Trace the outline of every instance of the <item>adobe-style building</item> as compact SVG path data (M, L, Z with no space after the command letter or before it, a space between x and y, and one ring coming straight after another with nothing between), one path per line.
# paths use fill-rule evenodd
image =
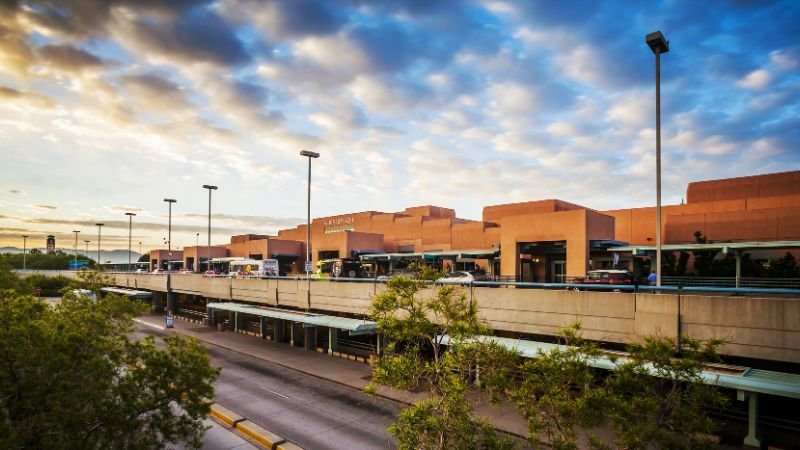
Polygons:
M654 245L656 220L654 207L600 211L560 200L552 199L490 206L484 207L481 221L457 218L453 209L427 205L408 208L400 212L367 211L313 219L311 223L311 258L314 263L322 259L360 257L374 261L391 261L405 257L414 257L436 262L447 268L479 266L495 276L523 281L561 282L570 277L583 277L588 269L621 266L632 268L632 255L623 255L616 261L607 248L623 245ZM800 171L689 183L686 204L662 206L662 234L665 244L693 243L697 230L713 241L755 242L800 240ZM278 236L252 235L233 236L229 244L212 247L212 258L229 257L272 258L280 260L282 273L302 273L305 256L306 224L279 231ZM195 261L205 261L208 250L202 247L184 247L184 267L197 268Z

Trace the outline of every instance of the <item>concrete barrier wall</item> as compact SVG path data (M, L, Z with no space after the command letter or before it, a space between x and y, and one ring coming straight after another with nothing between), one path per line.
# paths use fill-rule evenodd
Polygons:
M800 298L756 298L736 296L714 296L580 291L494 288L480 287L471 289L458 287L458 291L477 302L480 316L495 330L551 335L576 320L581 321L585 338L623 344L651 334L675 338L681 333L704 340L715 336L728 342L720 351L727 355L794 362L800 362ZM172 277L172 288L186 292L197 292L204 297L249 302L273 306L304 309L308 307L306 281L298 279L269 279L263 280L212 278L176 275ZM384 284L347 282L311 281L311 309L363 315L367 313L372 297L386 288ZM114 278L119 286L166 292L167 276L116 274ZM423 297L433 295L435 291L430 289L420 293ZM63 272L67 277L74 272Z
M681 300L682 332L693 338L706 339L713 337L724 339L727 343L721 350L723 354L784 361L800 362L800 299L792 298L708 297L683 295Z
M632 294L557 290L545 290L473 288L474 300L478 303L480 316L488 322L490 327L499 330L550 335L555 335L559 330L577 320L581 321L584 338L616 342L627 342L634 337L635 298Z

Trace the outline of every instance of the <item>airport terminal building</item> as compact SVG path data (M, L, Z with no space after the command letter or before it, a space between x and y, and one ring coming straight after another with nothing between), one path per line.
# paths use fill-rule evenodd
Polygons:
M436 206L416 206L397 212L366 211L312 219L311 225L311 258L313 262L338 258L356 258L373 262L384 271L398 261L418 258L451 269L478 267L499 278L518 281L561 282L573 277L582 277L591 269L617 267L633 268L649 267L649 254L645 252L609 252L611 248L655 245L656 225L656 207L649 207L600 211L562 200L550 199L484 207L481 221L458 218L454 209ZM695 242L695 232L701 232L709 241L747 243L800 241L800 171L787 172L698 182L688 184L685 204L662 206L662 244L689 244ZM185 247L180 255L184 267L197 271L205 269L209 255L212 260L236 257L279 260L282 274L303 274L306 251L306 224L280 231L277 236L251 234L235 236L225 245ZM165 251L154 251L151 256L155 268L164 263ZM775 255L791 249L775 248Z

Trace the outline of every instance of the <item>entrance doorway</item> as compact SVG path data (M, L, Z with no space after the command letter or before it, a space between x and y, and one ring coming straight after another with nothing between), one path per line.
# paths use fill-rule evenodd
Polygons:
M558 283L567 283L566 272L566 261L561 260L557 260L552 262L551 270L552 278L551 282Z

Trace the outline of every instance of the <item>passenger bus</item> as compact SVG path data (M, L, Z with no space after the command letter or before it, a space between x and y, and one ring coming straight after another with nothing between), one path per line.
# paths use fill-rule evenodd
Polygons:
M242 259L240 260L230 261L229 270L229 274L232 276L249 277L277 277L279 274L279 265L278 260L274 259L259 260L249 259Z

